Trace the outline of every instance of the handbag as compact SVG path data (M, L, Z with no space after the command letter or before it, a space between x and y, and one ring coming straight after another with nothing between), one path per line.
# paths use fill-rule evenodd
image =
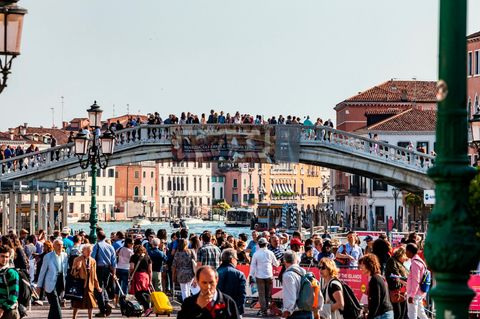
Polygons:
M83 279L72 277L66 282L66 286L64 298L68 300L82 300L84 296L84 285L85 283Z
M405 291L404 291L401 289L398 289L394 290L390 290L389 293L391 303L400 303L405 301L406 299Z

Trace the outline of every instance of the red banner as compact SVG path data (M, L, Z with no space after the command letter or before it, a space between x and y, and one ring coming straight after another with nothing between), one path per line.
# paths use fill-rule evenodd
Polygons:
M468 283L469 287L473 290L475 291L476 295L472 301L470 305L470 311L480 312L480 274L474 274L476 275L471 275L470 279Z
M368 284L368 276L362 274L360 270L356 269L344 269L340 269L339 279L343 281L351 287L356 296L361 302L366 304L368 301L366 293ZM276 299L282 299L282 286L279 279L279 274L282 267L273 267L273 282L272 297ZM247 282L247 297L259 297L255 283L250 284L248 279ZM246 278L249 278L250 265L238 265L237 269L243 272ZM321 281L319 269L315 267L310 268L302 267L306 270L313 273L318 280Z

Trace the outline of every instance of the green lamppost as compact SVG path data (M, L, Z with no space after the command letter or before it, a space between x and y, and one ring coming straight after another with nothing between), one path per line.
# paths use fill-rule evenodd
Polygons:
M76 135L74 140L75 144L75 153L79 159L81 168L84 170L91 166L91 209L89 221L90 223L90 240L92 243L96 243L97 237L96 233L98 221L96 199L96 186L97 168L104 169L108 166L108 157L113 153L115 136L108 130L106 131L100 136L101 120L102 111L95 101L93 105L87 110L89 117L89 121L92 132L88 131L88 129L84 129Z
M437 319L450 318L468 318L469 305L475 293L467 286L470 272L477 266L480 253L480 241L475 236L468 205L469 184L475 173L475 169L469 166L467 154L467 126L466 47L467 0L440 0L439 57L439 80L437 86L438 111L436 133L437 155L434 166L427 172L436 184L436 204L429 219L429 227L425 247L425 255L429 266L433 271L437 286L430 292L435 302Z
M11 67L13 59L19 55L20 55L20 48L23 25L23 20L24 16L27 12L27 10L18 6L15 3L19 0L11 0L7 1L0 1L0 71L1 75L0 82L0 94L7 85L6 83Z

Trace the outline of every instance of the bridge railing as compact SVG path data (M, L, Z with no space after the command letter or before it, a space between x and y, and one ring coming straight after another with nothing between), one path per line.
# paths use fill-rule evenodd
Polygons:
M425 171L434 164L435 156L404 148L380 141L361 136L355 134L337 130L329 127L306 127L302 126L301 131L301 136L300 140L310 142L326 145L331 145L336 147L340 147L358 154L363 154L369 157L374 157L385 162L390 162L409 167L413 167L420 170Z
M300 142L318 143L342 148L347 151L365 155L404 166L424 171L433 164L435 157L430 155L411 150L346 132L333 129L329 127L300 126ZM184 132L200 128L207 132L214 132L229 126L228 124L214 124L158 125L142 125L114 132L116 139L116 150L144 143L170 143L172 135L180 130ZM74 157L74 142L39 151L13 157L0 161L0 175L25 170L38 170L42 166L48 166ZM251 124L241 124L249 127L256 126ZM231 126L239 127L238 123Z

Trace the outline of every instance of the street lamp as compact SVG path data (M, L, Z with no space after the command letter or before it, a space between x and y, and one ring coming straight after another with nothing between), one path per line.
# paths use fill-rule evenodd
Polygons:
M91 138L89 132L79 132L74 139L75 147L75 155L79 158L80 166L84 170L91 166L91 176L92 180L91 191L91 211L89 220L90 224L90 240L92 243L96 243L97 237L96 232L98 219L97 215L96 194L96 188L97 166L104 170L108 165L108 156L112 155L114 148L114 144L115 136L109 131L104 132L100 137L99 134L99 130L101 126L101 119L102 111L95 101L93 105L87 111L89 115L90 125L93 129L93 133Z
M373 231L374 225L373 209L373 205L375 201L373 198L369 198L367 202L369 206L369 223L368 225L369 231Z
M19 0L12 0L8 1L0 1L0 71L2 75L0 82L0 94L7 85L6 83L9 74L13 59L20 54L20 48L23 25L23 20L24 16L27 12L27 10L18 6L14 3Z
M400 189L394 187L393 189L392 187L392 192L394 199L394 205L395 209L394 214L394 228L398 230L397 219L397 201L400 191Z
M480 156L480 112L476 112L470 120L469 123L470 123L471 141L471 145L472 143L475 148L477 153L477 159L474 164L476 166Z

